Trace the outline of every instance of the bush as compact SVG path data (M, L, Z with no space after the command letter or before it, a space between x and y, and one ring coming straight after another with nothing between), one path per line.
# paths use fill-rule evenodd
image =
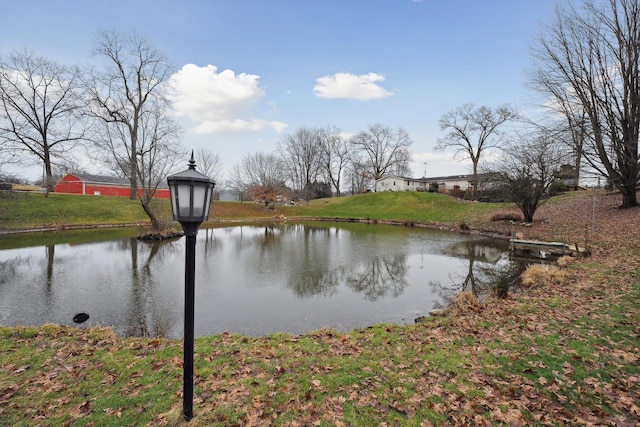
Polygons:
M562 181L556 180L550 185L547 191L550 196L553 196L561 194L567 191L567 187Z
M493 188L485 190L479 192L477 196L477 200L481 202L502 203L511 201L509 193L507 188Z
M454 188L448 191L448 195L452 197L462 199L464 195L464 193L460 188L459 186L454 186Z

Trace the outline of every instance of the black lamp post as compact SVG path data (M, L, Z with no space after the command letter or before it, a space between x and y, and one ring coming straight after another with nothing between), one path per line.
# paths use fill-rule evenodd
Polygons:
M192 151L188 170L169 176L167 180L169 185L173 219L178 221L182 225L186 239L185 286L184 350L183 373L183 413L185 418L188 422L193 417L193 381L194 337L194 304L195 272L195 259L196 237L200 224L208 219L212 194L215 183L208 177L196 171L196 167Z

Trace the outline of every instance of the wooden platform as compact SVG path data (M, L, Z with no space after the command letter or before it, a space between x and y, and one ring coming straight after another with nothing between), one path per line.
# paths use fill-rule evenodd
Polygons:
M509 243L511 252L521 255L525 254L529 256L539 258L560 257L565 255L576 256L583 254L585 252L583 248L577 247L577 245L571 245L560 242L549 242L515 239L510 239Z

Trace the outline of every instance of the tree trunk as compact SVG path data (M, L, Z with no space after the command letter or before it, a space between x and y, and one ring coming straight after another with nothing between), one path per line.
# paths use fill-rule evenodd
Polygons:
M45 187L44 198L48 197L49 193L53 191L53 180L51 166L50 153L47 147L45 147L44 154L44 170L45 172L43 178L44 182L43 183L44 189Z
M523 202L522 202L520 206L524 219L525 223L532 223L533 221L534 215L537 208L537 203L536 203L532 200L527 200Z
M476 160L474 163L473 161L473 178L472 195L471 199L476 201L477 195L478 179L478 175L477 171L478 165Z
M149 218L151 222L151 226L153 231L161 231L160 228L161 228L159 222L151 210L148 204L149 203L141 202L143 209Z
M136 200L138 191L137 186L137 175L138 177L137 169L137 165L136 160L134 155L134 158L130 165L130 200Z
M131 137L131 156L129 160L130 162L129 168L130 172L130 200L135 200L138 195L137 179L138 179L137 144L137 109L135 115L134 120L134 125L130 135Z
M638 202L637 196L636 186L634 182L633 184L625 185L620 186L619 188L623 197L623 201L620 207L622 209L630 208L632 207L636 207L640 205Z
M579 187L579 183L581 163L583 153L582 152L582 144L579 144L581 145L575 147L576 151L576 156L575 160L574 167L573 187L574 191L577 191ZM581 140L585 139L581 135Z

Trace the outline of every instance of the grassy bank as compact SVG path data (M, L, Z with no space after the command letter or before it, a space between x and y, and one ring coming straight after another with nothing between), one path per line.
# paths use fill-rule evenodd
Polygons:
M258 338L229 334L196 339L194 419L190 425L353 425L635 425L640 422L640 211L612 209L616 202L602 198L592 239L593 256L568 263L555 281L534 283L529 288L506 299L482 301L463 293L449 309L449 315L406 326L377 325L347 333L325 330L297 336L282 334ZM107 329L87 330L54 326L35 328L0 328L0 425L180 425L181 421L182 349L180 340L119 338ZM307 206L286 208L277 213L289 217L353 217L431 222L440 221L455 229L461 221L482 229L495 226L488 220L493 213L513 209L507 206L464 203L435 195L382 193L335 200L322 200ZM572 195L557 199L540 213L540 221L519 230L529 237L556 239L559 233L582 232L583 224L592 222L592 199ZM274 217L253 204L228 204L214 203L213 217L219 207L218 217L237 219Z
M247 220L264 219L269 220L281 215L291 219L320 218L354 218L378 220L394 220L424 222L474 223L485 220L500 204L471 203L432 193L388 193L370 193L348 197L316 200L297 206L277 206L272 210L265 210L263 205L250 202L224 202L214 201L210 217L211 223L228 220ZM9 230L49 227L60 229L73 226L107 224L148 224L148 220L138 202L125 198L50 194L48 198L32 193L15 195L0 198L0 229ZM160 219L170 221L169 200L155 200L152 207Z

